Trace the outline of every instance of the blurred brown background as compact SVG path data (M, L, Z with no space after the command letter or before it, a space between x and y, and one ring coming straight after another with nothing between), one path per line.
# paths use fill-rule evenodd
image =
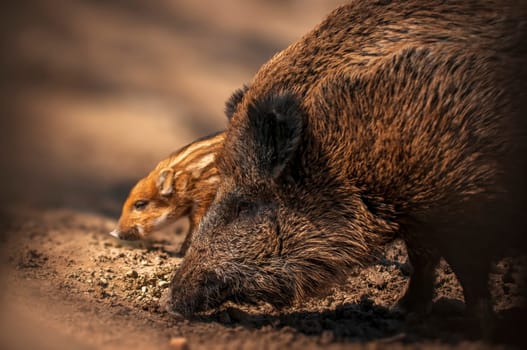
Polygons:
M0 154L1 168L0 176L2 205L9 207L19 203L48 207L68 207L117 216L122 201L135 181L146 174L156 163L173 151L198 137L225 127L223 104L233 90L248 82L261 64L309 30L340 2L335 0L243 1L239 0L205 1L180 0L176 1L65 1L44 0L5 5L0 19L2 36Z
M170 336L187 336L194 349L228 348L253 348L260 343L282 348L285 343L297 349L326 347L330 336L342 334L345 340L331 348L404 348L408 339L412 348L480 349L482 344L459 342L463 327L455 323L415 323L407 333L406 325L384 309L395 302L408 278L399 267L406 258L403 249L391 247L386 256L398 263L375 265L353 277L342 292L289 311L291 321L278 327L247 328L221 323L187 323L146 309L135 299L142 286L130 291L126 274L132 269L142 277L159 271L161 254L170 272L180 258L120 243L107 235L115 223L124 199L133 184L173 151L201 136L225 128L224 102L234 90L247 83L264 62L318 24L330 10L346 0L156 0L30 0L3 5L0 14L0 208L19 216L9 228L0 209L0 349L134 349L167 349ZM445 305L456 310L462 292L451 270L443 269L440 276L441 292L454 302ZM510 308L519 292L511 288L521 275L519 268L507 277L507 292L501 292L501 309ZM312 328L328 320L330 329ZM333 310L350 311L343 319ZM507 262L502 272L519 265ZM95 280L104 277L104 286Z

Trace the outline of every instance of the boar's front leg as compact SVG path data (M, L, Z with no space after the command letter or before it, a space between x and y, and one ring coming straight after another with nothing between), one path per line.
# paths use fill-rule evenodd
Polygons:
M491 256L485 256L485 248L479 250L472 248L468 243L461 241L459 245L455 247L445 251L444 257L449 264L456 275L463 289L467 315L478 320L481 335L490 340L494 335L495 322L496 322L493 310L491 297L488 285L488 280L491 264ZM486 236L482 232L481 236Z
M413 312L420 314L425 314L431 311L432 300L434 288L435 271L440 259L440 255L435 249L429 248L425 248L425 246L418 243L413 240L407 240L406 245L410 262L413 268L408 286L405 293L397 303L396 309L405 313Z

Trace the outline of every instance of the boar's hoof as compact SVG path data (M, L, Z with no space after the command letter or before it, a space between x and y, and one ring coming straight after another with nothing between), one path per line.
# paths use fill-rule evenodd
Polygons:
M416 314L422 316L430 314L432 310L432 301L429 299L420 298L406 294L392 307L392 311L400 313L404 315Z

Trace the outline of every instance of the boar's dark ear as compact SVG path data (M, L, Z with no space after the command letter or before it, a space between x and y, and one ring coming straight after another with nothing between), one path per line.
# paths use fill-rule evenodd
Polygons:
M234 92L228 100L226 101L225 106L225 113L229 121L230 121L238 105L242 100L244 96L246 91L248 90L248 86L247 85L243 85L243 87L236 90Z
M303 116L299 105L295 96L291 94L275 94L258 101L250 105L247 112L248 120L248 128L249 134L252 138L253 150L258 171L265 175L275 178L279 177L295 153L301 141L303 126Z

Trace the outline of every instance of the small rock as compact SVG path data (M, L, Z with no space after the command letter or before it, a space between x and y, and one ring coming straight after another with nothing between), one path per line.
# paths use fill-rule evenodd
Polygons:
M162 288L168 285L169 283L169 282L164 280L160 280L159 282L158 280L158 286Z
M141 289L141 291L144 295L147 291L147 287L146 286L142 286Z
M136 278L138 277L138 275L137 271L133 270L132 270L126 273L126 275L127 277Z
M107 279L101 277L99 280L99 285L103 287L107 287L108 286L108 282Z
M187 350L189 349L187 339L183 337L173 337L175 338L171 338L169 344L170 348L177 350Z

